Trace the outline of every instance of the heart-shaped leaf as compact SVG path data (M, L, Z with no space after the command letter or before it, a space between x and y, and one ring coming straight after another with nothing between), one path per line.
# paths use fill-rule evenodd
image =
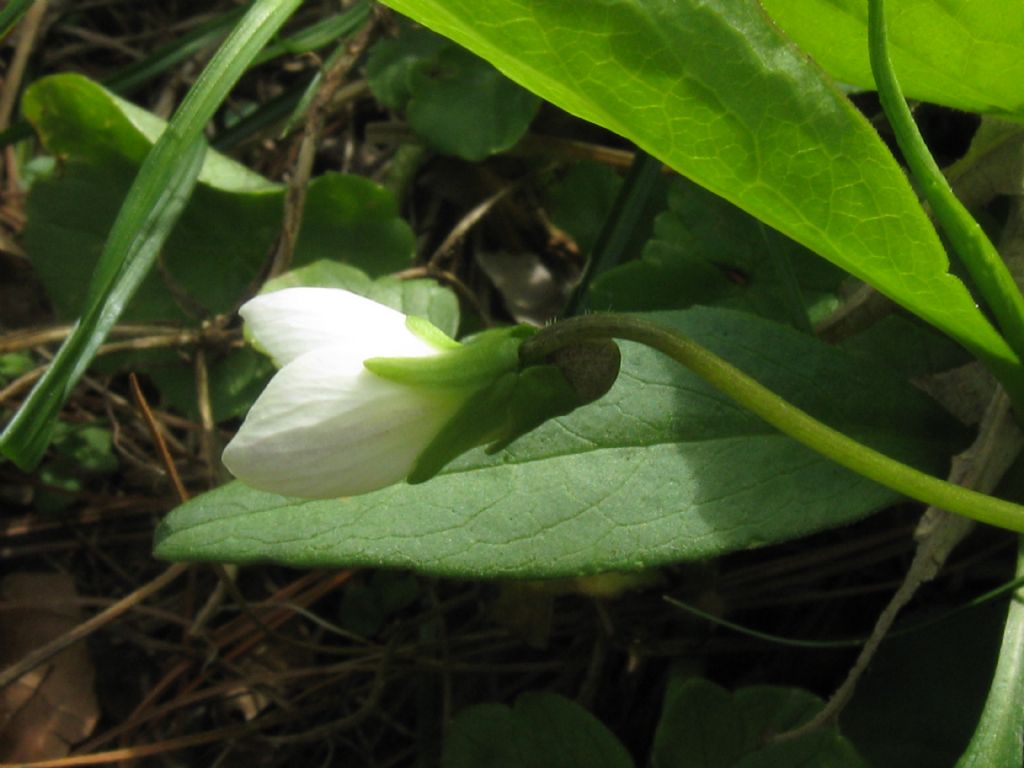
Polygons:
M23 108L50 152L61 159L53 174L36 182L29 195L26 249L60 315L71 318L79 311L108 231L139 166L166 126L162 120L120 99L96 83L77 75L57 75L35 82L26 94ZM145 280L123 318L134 321L200 321L202 314L231 311L252 288L279 232L285 187L267 180L213 150L207 153L194 195L161 253L161 270ZM311 182L295 258L296 266L325 258L348 262L378 276L408 266L414 240L407 224L397 216L397 203L389 192L365 178L328 173ZM181 310L181 293L187 294L186 308L201 316L188 318Z

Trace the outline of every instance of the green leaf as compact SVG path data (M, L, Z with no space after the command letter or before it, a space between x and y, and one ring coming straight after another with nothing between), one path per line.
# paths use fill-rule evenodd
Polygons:
M622 343L622 374L605 398L547 424L492 457L473 451L423 486L398 485L350 499L302 502L256 491L234 482L172 511L157 531L156 553L161 558L249 562L270 560L304 566L387 565L453 576L545 578L648 567L683 560L694 560L783 540L854 520L895 501L897 495L833 464L779 434L664 357L647 348ZM936 473L943 473L956 426L931 401L882 371L793 330L738 312L701 308L657 317L741 368L801 408L889 454Z
M26 249L60 316L71 318L79 311L110 226L145 155L164 130L166 123L110 94L99 85L78 75L58 75L35 82L26 94L24 108L48 149L62 160L54 175L35 182L28 200L29 223L25 232ZM192 199L162 251L162 269L145 280L123 318L135 321L198 322L203 314L230 312L254 285L278 234L285 189L212 150L206 155ZM350 262L378 275L406 267L413 249L412 233L399 217L393 196L367 179L328 173L311 182L295 259L297 266L322 258Z
M374 48L367 65L368 80L378 98L387 106L404 112L412 129L431 146L440 152L476 162L511 147L523 136L539 107L540 101L535 96L509 80L484 60L425 30L406 28L399 38L380 41Z
M24 470L36 466L46 450L61 406L145 277L178 219L201 171L205 148L202 130L253 57L298 6L300 0L256 0L200 75L168 127L145 160L119 212L91 280L89 293L82 317L44 374L0 437L0 451Z
M906 379L925 376L965 365L971 361L964 350L926 325L915 319L894 314L884 318L860 333L843 340L840 345L846 352L869 360L874 364Z
M29 223L25 233L26 248L58 314L71 320L82 307L109 229L142 161L167 124L113 95L94 82L77 75L58 75L35 82L25 95L25 108L48 149L62 160L54 173L35 182L28 198ZM255 285L279 231L284 189L216 152L207 152L193 197L161 251L161 268L144 280L122 315L123 321L198 324L208 315L233 311ZM390 193L363 177L327 174L312 181L294 262L314 270L305 284L316 284L314 273L334 275L335 283L410 313L424 312L453 334L458 326L458 306L452 292L425 281L372 280L365 272L340 262L345 260L378 274L408 266L414 240ZM208 358L211 404L217 419L243 415L273 372L268 362L249 350ZM196 411L195 372L176 355L136 353L130 361L134 369L151 373L167 402L191 415ZM361 288L349 287L334 270L339 270Z
M458 300L452 290L426 279L402 280L388 276L372 279L364 272L352 266L328 260L319 260L300 268L294 269L265 283L260 293L291 287L307 286L345 289L390 307L407 315L424 318L451 338L458 333L460 314Z
M807 721L823 705L819 698L803 690L766 686L743 689L733 694L707 680L674 674L670 680L652 750L652 768L793 768L798 767L867 768L851 744L833 727L792 741L773 743L766 741L773 735L796 727Z
M52 455L39 469L38 475L44 486L38 489L34 499L34 506L42 512L54 512L69 508L75 501L74 493L82 490L84 484L93 477L109 475L118 470L118 460L113 450L113 435L107 427L96 424L71 425L59 423L55 431ZM67 492L62 493L47 486Z
M965 753L956 764L956 768L987 768L991 766L1015 766L1024 764L1024 646L1024 604L1018 591L1010 602L997 665L993 680L979 724ZM1018 541L1016 577L1024 576L1024 537Z
M144 161L151 148L166 131L167 122L119 97L101 85L81 75L71 73L48 76L35 81L23 95L23 111L38 133L48 151L62 160L87 160L99 165L130 166L134 171ZM273 191L277 186L226 156L211 152L204 159L199 178L201 182L224 191Z
M652 749L651 768L729 768L755 745L746 730L742 715L729 692L719 686L700 678L683 679L676 675L670 680Z
M388 0L388 4L490 60L509 77L569 112L617 132L688 177L867 282L984 357L1007 377L1019 372L1019 361L978 308L962 282L949 274L946 253L897 163L869 124L823 73L782 35L753 0L731 0L711 4L694 0L593 0L585 4L569 0Z
M440 53L430 70L418 69L413 80L413 94L406 108L407 117L413 129L439 151L471 161L479 161L510 148L524 135L539 108L540 100L505 77L486 62L460 48L451 48Z
M153 154L156 166L170 169L169 173L153 171L136 182L135 192L125 203L88 283L86 310L40 380L0 435L0 451L24 470L34 468L42 458L52 437L59 412L75 384L84 373L106 335L114 325L156 258L161 244L166 240L186 203L198 175L205 149L200 138L185 146L175 142L164 144Z
M443 50L452 46L446 39L427 30L406 26L398 38L385 38L374 44L367 58L366 73L368 83L375 97L386 107L396 110L404 110L413 94L414 75L425 62L429 63Z
M581 706L558 695L546 693L528 693L518 698L513 709L499 704L478 705L463 711L456 717L446 738L441 762L442 768L578 768L632 768L634 763L621 743L597 720Z
M1024 5L996 0L974 0L968 3L949 3L942 0L901 0L889 9L890 55L906 96L969 111L1024 114ZM763 6L789 36L808 52L836 79L868 89L875 89L868 60L866 0L760 0Z
M763 740L767 734L776 734L791 730L808 721L821 709L823 703L819 697L802 689L762 685L745 688L736 691L733 698L748 727L750 736L757 740Z
M770 319L786 321L796 312L808 312L815 321L837 307L835 293L843 273L779 233L764 228L757 220L722 199L683 179L670 185L667 210L656 219L654 237L647 243L641 260L627 263L596 278L589 295L589 305L598 310L645 311L686 308L696 303L744 309ZM787 302L779 259L790 261L806 306L790 307Z
M308 190L301 231L296 245L293 264L299 266L320 259L348 262L375 277L405 269L410 265L415 247L413 235L408 225L399 215L398 204L393 194L365 177L328 173L313 179Z
M376 636L389 618L415 603L422 593L416 576L407 572L375 571L367 575L365 583L356 580L346 585L338 611L338 623L342 628L368 638Z
M270 360L249 347L225 351L219 355L212 351L207 352L207 374L210 405L215 422L243 416L251 407L276 370ZM163 354L147 356L135 354L132 369L147 373L159 391L163 406L173 408L194 420L200 419L197 398L195 362L190 359L183 361L180 354Z
M816 732L798 740L769 745L763 749L748 755L735 764L736 768L869 768L868 764L862 759L851 743L835 730L825 730Z
M22 375L27 373L35 367L35 363L29 354L22 352L10 353L0 354L0 386L4 386Z

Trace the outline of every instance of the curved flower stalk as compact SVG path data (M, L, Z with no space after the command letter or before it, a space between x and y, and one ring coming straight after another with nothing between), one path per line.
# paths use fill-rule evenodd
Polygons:
M463 451L489 442L495 450L551 417L569 411L594 397L592 392L579 392L559 367L545 363L520 369L519 346L535 329L522 326L487 331L460 345L434 326L342 289L292 288L256 297L240 309L250 338L281 367L223 453L223 461L231 473L250 486L284 495L317 498L357 495L407 479L414 483L428 479ZM600 395L613 383L613 372Z

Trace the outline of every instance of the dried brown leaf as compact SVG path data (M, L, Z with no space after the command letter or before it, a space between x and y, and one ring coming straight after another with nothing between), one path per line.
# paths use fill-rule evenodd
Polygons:
M85 643L76 643L0 691L0 761L13 763L59 758L68 754L70 746L84 739L93 731L98 719L98 707L94 690L95 671ZM80 621L79 611L73 602L77 595L72 579L65 574L18 573L7 576L0 584L3 601L15 604L0 618L0 667L5 667L71 629Z

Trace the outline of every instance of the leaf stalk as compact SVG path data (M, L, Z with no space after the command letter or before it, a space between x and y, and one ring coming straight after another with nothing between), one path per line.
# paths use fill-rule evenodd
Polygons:
M906 162L933 214L984 300L991 310L1006 341L1020 360L1024 360L1024 297L1000 254L978 223L954 194L947 180L926 146L904 98L889 56L883 0L869 0L868 26L870 63L881 103ZM1019 375L1008 376L1006 370L993 370L1012 396L1019 413L1022 407Z
M656 349L690 370L736 402L788 436L848 469L918 501L982 522L1024 533L1024 506L993 497L934 477L887 456L826 425L784 399L726 361L678 332L634 316L615 314L596 314L568 319L544 328L521 346L520 355L523 364L538 364L558 349L592 340L617 339L632 341Z

